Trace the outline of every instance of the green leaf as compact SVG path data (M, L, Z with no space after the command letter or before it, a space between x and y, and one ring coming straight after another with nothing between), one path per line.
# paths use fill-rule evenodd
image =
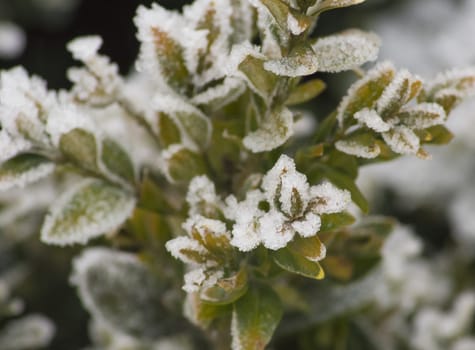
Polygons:
M50 174L54 171L55 167L54 163L39 155L31 154L21 154L6 161L0 165L0 190L3 191L17 186L22 187L38 180Z
M170 334L177 326L175 317L166 310L161 299L165 290L149 269L133 254L120 252L104 248L89 248L82 255L74 260L72 282L78 289L79 296L83 304L93 317L101 320L113 328L125 333L136 337L152 339L164 334Z
M171 214L176 212L174 207L168 201L163 192L159 187L149 176L145 175L145 176L140 186L139 200L137 206L146 210L162 214Z
M131 160L128 155L125 151L118 143L111 139L105 138L102 143L102 154L101 158L102 162L106 167L109 171L125 180L130 183L133 184L135 180L135 172L134 167Z
M308 81L301 84L291 93L285 104L290 106L300 104L308 101L316 97L322 93L326 89L326 84L322 80L318 79L315 79Z
M361 3L365 1L366 0L317 0L316 4L309 8L308 11L308 15L309 15L315 16L320 14L323 12L334 9L346 7L356 5Z
M197 153L184 147L174 148L171 150L167 150L167 154L165 158L167 166L167 172L171 180L178 182L189 182L194 177L206 173L206 167L203 158Z
M320 232L325 232L330 231L353 224L356 220L354 216L349 213L345 212L340 212L342 213L326 214L321 215L321 219L322 223L321 225Z
M277 23L282 30L287 30L288 26L288 17L290 13L289 6L280 0L260 0L261 3L268 9L270 13Z
M247 293L234 304L232 324L232 350L264 350L266 346L270 341L274 332L282 317L282 306L279 298L273 290L265 286L253 286Z
M238 66L239 70L244 73L248 80L248 81L257 93L265 99L269 99L273 95L276 88L279 77L274 74L264 69L264 60L248 55Z
M294 252L288 248L283 248L273 253L273 258L276 264L283 269L290 272L314 279L323 279L325 275L323 270L321 266L318 262L314 262L309 260L303 256L299 254Z
M294 240L289 243L287 247L291 250L298 255L302 256L311 261L317 262L325 258L326 252L326 248L321 241L319 237L316 235L308 238L298 237L294 238Z
M335 112L334 112L329 115L320 123L319 124L315 135L314 138L315 143L320 143L325 141L331 136L332 136L334 129L337 127L338 123L337 116L339 115Z
M46 217L41 230L41 238L43 242L56 245L66 245L78 243L84 244L90 239L112 231L118 228L130 215L135 205L135 198L120 188L96 179L84 179L64 193L53 203Z
M229 304L234 302L244 295L248 289L248 279L246 269L242 269L234 275L229 277L218 280L217 284L211 287L205 289L200 292L200 298L207 303L219 305L224 305Z
M443 125L437 125L426 129L418 133L421 138L422 142L437 145L444 145L450 143L455 136Z
M62 135L59 142L59 148L63 154L77 165L83 168L94 171L98 171L98 149L95 135L83 129L76 128Z
M173 144L177 144L181 142L181 138L180 131L174 120L166 113L162 112L158 112L158 139L160 146L164 149L168 147Z

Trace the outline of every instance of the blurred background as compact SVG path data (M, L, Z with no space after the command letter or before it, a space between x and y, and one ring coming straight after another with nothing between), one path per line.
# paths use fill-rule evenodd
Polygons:
M424 254L429 259L445 254L462 256L462 265L469 271L475 267L475 168L475 102L470 102L460 107L449 122L449 127L456 136L454 142L442 150L430 149L434 160L422 161L408 157L387 165L370 166L362 170L360 184L372 201L372 213L396 216L401 222L412 226L416 236L424 242ZM51 89L69 88L65 70L76 64L65 48L67 42L78 36L96 34L105 39L101 51L119 65L122 74L126 75L132 70L139 49L133 19L137 5L151 5L152 0L0 0L0 70L22 65L31 73L44 78ZM380 58L392 60L396 65L428 78L447 68L475 65L475 0L368 0L363 5L324 14L319 21L316 33L321 36L352 27L373 31L381 36L383 44ZM22 228L17 224L12 232L2 208L14 194L0 197L0 330L9 319L2 319L2 285L12 284L25 313L40 313L47 316L56 325L56 333L48 349L67 350L83 349L88 343L87 316L68 281L70 260L79 250L72 248L56 248L43 245L36 239L25 240L29 236L20 234ZM340 74L336 76L322 76L328 83L328 89L324 94L307 106L318 119L334 108L355 77L350 74ZM177 9L191 1L177 0L160 0L160 5ZM42 212L28 213L27 222L38 227Z

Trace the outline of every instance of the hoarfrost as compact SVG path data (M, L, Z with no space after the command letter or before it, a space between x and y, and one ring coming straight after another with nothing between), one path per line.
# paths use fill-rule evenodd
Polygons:
M0 173L0 191L4 191L14 187L23 187L49 175L54 171L55 167L54 163L45 163L28 170L24 172L18 173L10 173L6 172Z
M409 128L405 126L401 125L393 128L388 132L383 133L382 136L384 140L390 147L395 153L402 154L415 154L419 151L420 143L418 136Z
M384 121L381 117L376 111L372 109L365 108L354 114L354 118L369 128L374 130L377 132L385 132L390 131L391 125Z
M285 107L269 114L256 131L251 132L242 140L245 147L255 153L269 151L278 147L285 143L293 134L293 115L291 111Z
M355 68L367 62L376 60L379 52L380 40L375 34L363 32L358 30L349 30L349 31L334 35L318 39L312 46L315 54L318 67L318 71L325 72L339 72Z
M135 198L114 186L108 185L98 180L89 178L81 181L72 186L55 201L50 208L49 212L45 218L41 231L41 240L46 243L64 246L77 243L85 244L89 240L118 228L131 214L135 206L136 202Z
M355 141L344 140L340 140L335 143L335 148L340 151L347 154L352 155L363 158L370 159L376 158L380 154L381 150L377 144L371 145L364 145Z

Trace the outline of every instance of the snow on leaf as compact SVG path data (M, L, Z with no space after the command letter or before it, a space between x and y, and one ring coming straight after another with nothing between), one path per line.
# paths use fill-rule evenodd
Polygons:
M421 129L425 129L437 125L443 124L446 120L447 117L444 108L438 104L434 103L422 103L416 105L405 108L398 114L398 118L400 119L402 123L412 129L420 130Z
M394 152L400 154L416 154L418 151L420 146L420 142L418 137L412 130L407 127L403 126L397 126L389 131L382 134L383 139Z
M291 52L288 56L278 59L266 61L263 66L267 70L277 75L284 76L295 77L309 75L313 74L320 68L319 61L317 56L310 46L300 45Z
M264 214L263 210L259 209L259 203L265 200L264 194L259 190L252 190L247 193L245 199L238 203L235 197L233 196L226 198L226 203L227 207L224 211L224 213L228 219L235 221L232 231L232 238L230 242L233 246L244 252L254 250L261 242L259 218Z
M297 220L291 223L293 229L302 237L311 237L315 235L319 231L321 227L321 217L311 212L307 212L302 220Z
M312 186L310 189L312 199L312 203L309 205L312 205L314 211L319 214L328 214L340 212L345 210L350 203L351 199L350 192L346 190L339 189L330 183L326 182L320 185Z
M375 34L353 29L337 34L318 39L312 46L315 53L315 57L318 67L318 71L325 72L339 72L355 68L367 62L376 60L379 52L380 40Z
M391 125L383 120L376 110L365 108L354 114L354 118L369 128L377 132L384 132L388 131L391 127Z
M261 124L257 130L250 133L242 140L245 147L255 153L269 151L278 147L285 143L293 134L293 115L291 111L286 108L282 108L273 111L272 113L268 114L265 120Z
M267 248L271 250L276 250L280 249L284 247L293 239L295 234L295 230L288 224L288 218L281 212L272 208L270 211L266 213L259 219L259 223L261 239L263 245Z
M110 232L118 228L131 214L135 206L135 198L121 189L96 179L84 179L64 193L53 203L44 221L41 231L41 238L44 243L64 246L77 243L84 244L90 239Z
M3 350L22 350L44 348L50 344L55 332L55 326L49 319L41 315L36 315L32 314L9 322L0 332L0 348Z
M189 237L184 236L180 236L166 242L166 248L171 254L174 258L178 259L187 264L194 265L204 265L208 261L209 255L206 249L197 241Z
M23 154L12 158L0 165L0 192L14 187L23 187L42 178L47 176L53 172L55 168L55 165L47 159L41 156L32 154Z

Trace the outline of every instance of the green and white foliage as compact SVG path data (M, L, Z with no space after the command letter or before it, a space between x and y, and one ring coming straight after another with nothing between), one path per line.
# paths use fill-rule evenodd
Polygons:
M371 306L364 321L376 328L384 316L414 323L414 332L405 345L418 350L429 344L451 343L458 333L468 334L464 342L470 342L468 320L461 307L473 310L469 287L453 288L447 284L436 293L426 290L444 270L422 259L422 245L400 227L390 236L395 224L390 218L363 218L351 204L368 213L371 207L357 183L361 167L407 155L429 158L425 144L447 144L453 136L445 125L454 107L475 92L475 76L473 68L451 70L427 81L387 61L368 68L377 58L381 41L376 34L354 28L321 37L317 23L326 11L360 4L361 0L197 0L177 12L156 4L139 7L135 19L140 49L135 76L120 77L117 65L99 52L103 39L94 35L71 40L67 48L82 65L67 72L73 87L66 91L49 91L44 81L19 67L0 72L0 190L15 190L0 200L0 229L10 229L30 210L47 211L40 232L42 242L58 246L96 244L106 247L87 248L74 260L72 282L91 317L92 350L204 348L244 350L264 349L281 341L273 332L288 336L288 329L298 344L309 341L302 330L319 328L320 335L313 337L307 348L342 348L344 344L330 338L339 322L356 322L348 312ZM359 75L333 112L319 121L317 128L299 132L295 126L302 114L313 119L312 112L295 109L321 94L327 83L318 78L345 71ZM11 200L23 186L51 187L41 201L26 202ZM456 324L443 323L444 312L434 311L435 303L460 294L452 312L445 311ZM46 325L18 323L47 338ZM425 313L416 313L419 302L430 309ZM32 187L23 198L40 193ZM7 333L17 333L18 324L13 324ZM49 182L37 182L51 174ZM337 333L351 336L341 327Z

